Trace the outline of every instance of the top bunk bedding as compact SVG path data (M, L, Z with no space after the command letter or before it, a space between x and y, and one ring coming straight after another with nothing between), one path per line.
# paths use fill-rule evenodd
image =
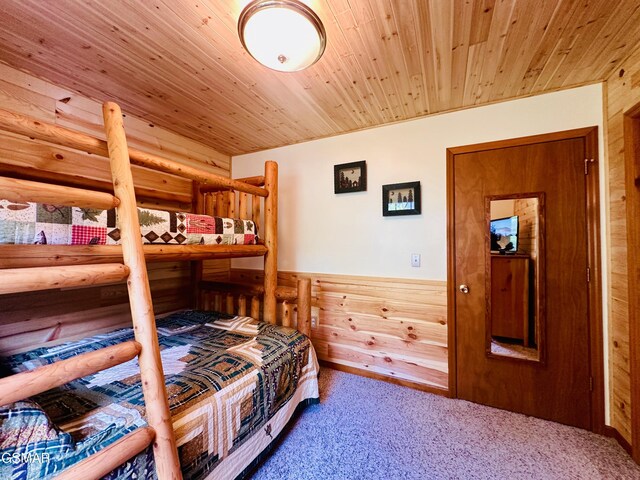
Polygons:
M184 311L156 321L172 418L184 479L235 478L240 476L268 450L291 416L299 406L318 402L317 360L309 339L294 329L263 323L247 317L236 317L210 312ZM128 433L146 425L144 404L137 361L135 359L22 401L0 408L0 458L0 478L47 479L118 440ZM50 348L42 348L5 358L6 367L14 372L29 370L83 353L133 339L132 329L127 328ZM156 478L152 451L148 448L108 475L108 479Z
M120 232L115 209L103 210L26 202L18 203L0 198L0 244L97 245L120 245ZM138 216L143 244L178 245L254 245L258 243L257 229L255 223L250 220L216 217L185 212L172 212L143 208L138 208Z

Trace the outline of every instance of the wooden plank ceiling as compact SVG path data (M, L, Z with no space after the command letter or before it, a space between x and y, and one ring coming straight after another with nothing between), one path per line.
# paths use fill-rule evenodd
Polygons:
M243 49L236 34L237 17L248 0L3 0L0 12L0 61L98 100L111 99L119 102L125 111L216 148L219 152L234 155L333 135L431 114L601 81L640 43L640 2L636 0L308 0L324 22L328 35L327 52L315 66L298 73L276 73L256 63Z

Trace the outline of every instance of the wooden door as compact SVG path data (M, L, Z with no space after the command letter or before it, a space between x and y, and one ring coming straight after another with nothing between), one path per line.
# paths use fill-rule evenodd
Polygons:
M594 232L587 215L588 196L585 164L587 140L583 136L552 141L526 142L522 146L511 140L502 148L498 142L475 148L465 147L449 150L449 185L451 189L449 200L450 290L451 312L453 312L454 374L453 388L459 398L587 429L592 429L592 402L593 376L590 352L590 290L587 277ZM545 199L545 231L546 251L543 258L545 273L540 286L540 293L545 299L544 326L544 358L536 362L489 356L486 350L487 326L486 256L490 254L487 242L486 197L541 192ZM460 284L466 284L470 290L466 294L457 289ZM592 175L597 169L587 163Z

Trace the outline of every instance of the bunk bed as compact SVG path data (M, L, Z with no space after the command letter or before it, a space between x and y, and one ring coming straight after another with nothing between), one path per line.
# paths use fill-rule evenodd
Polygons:
M32 171L2 168L0 197L33 212L44 204L117 212L117 241L109 243L102 235L82 235L81 245L0 244L0 294L73 288L127 281L132 327L57 345L47 345L3 359L10 375L0 379L0 472L13 478L154 478L235 478L246 473L269 449L297 409L318 400L317 361L310 341L311 291L309 279L298 279L297 288L277 286L277 163L266 162L264 176L233 180L128 147L120 107L110 102L103 105L106 141L0 109L0 130L109 158L114 193L70 187L70 181L49 175L52 184L34 180ZM190 241L184 236L158 244L155 232L147 244L143 244L131 164L193 180L193 209L182 214L182 222L190 218L198 228ZM146 263L167 260L193 261L194 310L174 313L155 321ZM202 279L202 259L265 256L264 284L247 286L208 281ZM260 199L264 199L264 227L258 232L261 216ZM225 238L221 227L235 230ZM292 328L295 311L297 330ZM70 236L67 243L79 243Z

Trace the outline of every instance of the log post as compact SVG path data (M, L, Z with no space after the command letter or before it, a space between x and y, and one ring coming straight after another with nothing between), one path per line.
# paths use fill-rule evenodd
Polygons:
M216 192L215 195L215 213L211 216L224 217L225 217L225 211L226 211L223 192Z
M260 317L260 302L259 297L255 296L253 296L251 300L251 303L250 316L258 321Z
M228 194L228 204L227 209L228 217L231 218L235 218L235 210L236 212L235 203L235 192L233 191L229 191Z
M241 294L238 298L238 313L237 311L238 316L247 316L247 301L246 296Z
M200 211L193 213L203 213L210 216L214 216L215 214L214 198L214 194L210 193L208 193L204 195L205 202L204 200L204 212Z
M234 303L234 298L233 294L230 293L226 295L226 313L231 315L235 314Z
M153 449L158 480L181 479L182 477L166 390L145 259L142 246L140 229L128 150L121 109L114 103L108 102L103 105L103 113L115 196L120 200L118 212L124 262L129 268L131 272L127 283L135 337L142 347L139 357L140 371L148 424L156 433Z
M248 196L245 192L240 192L239 195L239 209L238 207L239 213L239 218L243 220L249 219L248 214Z
M229 213L229 196L230 192L228 191L224 191L223 193L222 191L223 197L223 202L222 213L223 213L222 217L229 218L233 218Z
M202 297L198 295L199 289L199 285L202 279L203 273L203 261L190 261L191 275L191 281L192 303L196 309L200 308L201 309L205 308ZM200 191L201 183L194 181L192 183L192 207L191 211L196 214L203 213L205 208L205 196Z
M298 290L297 307L297 329L302 333L311 338L311 280L308 278L303 278L298 280L297 285Z
M274 324L276 323L276 302L275 291L277 287L277 219L278 197L278 166L276 162L270 161L265 162L265 187L268 192L268 195L265 200L265 207L264 211L265 219L265 245L268 250L265 256L264 266L264 285L265 289L263 311L263 321Z
M286 300L282 302L282 316L281 325L285 327L291 327L292 325L292 305Z
M261 232L259 231L260 223L260 207L261 197L254 195L252 198L252 220L255 225L256 233L261 236Z

